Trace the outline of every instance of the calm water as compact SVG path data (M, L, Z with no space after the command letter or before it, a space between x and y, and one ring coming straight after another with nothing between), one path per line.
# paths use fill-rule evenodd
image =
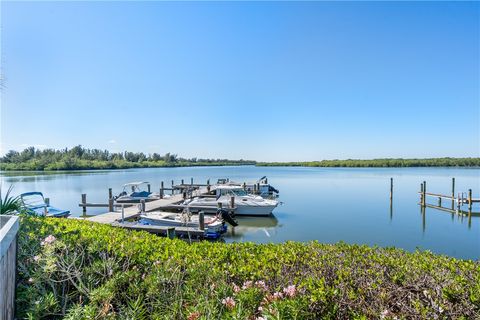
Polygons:
M451 190L451 178L456 177L456 191L461 192L473 189L475 199L479 197L480 184L479 169L419 168L374 168L288 168L284 167L268 168L269 167L236 167L167 168L74 172L49 174L27 173L0 173L0 179L3 185L14 184L14 194L29 191L42 191L46 197L50 197L52 205L70 210L75 215L81 215L81 210L78 206L82 193L86 193L88 202L107 202L108 188L112 187L116 195L122 190L121 185L127 182L145 180L150 181L154 191L158 190L162 179L168 186L173 178L178 183L182 178L188 183L193 176L194 182L205 183L208 178L213 182L218 178L228 177L234 181L255 180L264 175L268 176L270 183L280 190L280 200L284 203L274 211L274 217L262 218L239 218L240 226L229 230L225 241L281 242L288 240L306 241L311 240L332 243L340 241L351 243L399 247L411 251L419 248L460 258L478 259L480 255L480 217L463 218L449 213L427 208L424 216L418 204L419 198L417 193L421 182L426 179L428 192L448 194ZM394 196L392 209L389 201L390 177L394 178ZM89 214L100 213L106 209L90 209ZM480 211L477 203L473 211ZM436 203L435 199L430 199L430 203Z

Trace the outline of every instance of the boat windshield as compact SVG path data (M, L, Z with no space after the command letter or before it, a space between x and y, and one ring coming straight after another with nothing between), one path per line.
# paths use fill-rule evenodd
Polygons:
M242 188L237 188L239 189L222 189L221 192L222 195L229 195L238 197L243 196L247 196L247 192Z

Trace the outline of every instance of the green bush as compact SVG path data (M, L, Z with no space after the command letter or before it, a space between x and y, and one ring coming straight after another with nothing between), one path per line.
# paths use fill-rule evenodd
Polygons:
M460 260L427 252L408 253L394 248L382 248L353 245L287 242L282 244L224 243L204 242L189 244L181 240L171 240L140 232L129 231L80 220L22 217L19 239L19 278L17 294L18 317L36 319L251 319L340 319L465 318L474 319L480 317L480 265L478 261Z

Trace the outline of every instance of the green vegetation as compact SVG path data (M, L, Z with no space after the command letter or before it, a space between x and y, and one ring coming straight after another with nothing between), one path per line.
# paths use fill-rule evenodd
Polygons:
M0 215L3 215L12 214L20 209L20 200L18 196L14 197L10 196L11 192L13 188L13 185L10 185L4 197L2 199L2 187L0 184Z
M55 150L51 149L41 150L30 147L20 152L10 150L4 157L0 158L0 170L43 170L47 171L56 170L110 169L122 169L156 167L216 166L241 165L275 166L335 167L480 167L480 158L443 158L421 159L387 159L357 160L353 159L345 160L327 160L307 162L258 162L250 160L204 159L193 158L189 159L180 158L173 154L167 153L163 155L156 153L151 154L127 152L119 153L112 153L106 150L92 149L86 149L81 146L77 146L71 149Z
M293 166L316 167L480 167L480 158L432 158L428 159L383 159L361 160L356 159L340 160L328 160L305 162L260 162L255 165L260 166Z
M5 156L0 159L0 170L71 170L94 169L122 169L135 168L158 167L210 166L243 165L254 165L255 161L243 160L211 159L199 159L195 158L189 159L178 158L177 155L168 153L163 156L157 153L149 154L128 152L118 153L112 153L106 150L92 149L86 149L81 146L77 146L71 149L55 150L51 149L39 150L32 147L27 148L21 152L10 150Z
M480 315L480 261L459 260L426 252L409 253L393 248L380 248L354 245L287 242L283 244L261 244L245 243L231 244L204 242L189 244L181 240L171 240L140 232L128 231L80 220L22 217L19 239L17 307L18 318L44 319L259 319L478 319Z

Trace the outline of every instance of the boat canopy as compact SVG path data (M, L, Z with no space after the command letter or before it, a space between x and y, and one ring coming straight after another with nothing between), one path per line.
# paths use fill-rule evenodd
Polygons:
M138 186L143 184L147 184L150 182L146 181L141 181L143 182L131 182L123 185L123 187L134 186Z

